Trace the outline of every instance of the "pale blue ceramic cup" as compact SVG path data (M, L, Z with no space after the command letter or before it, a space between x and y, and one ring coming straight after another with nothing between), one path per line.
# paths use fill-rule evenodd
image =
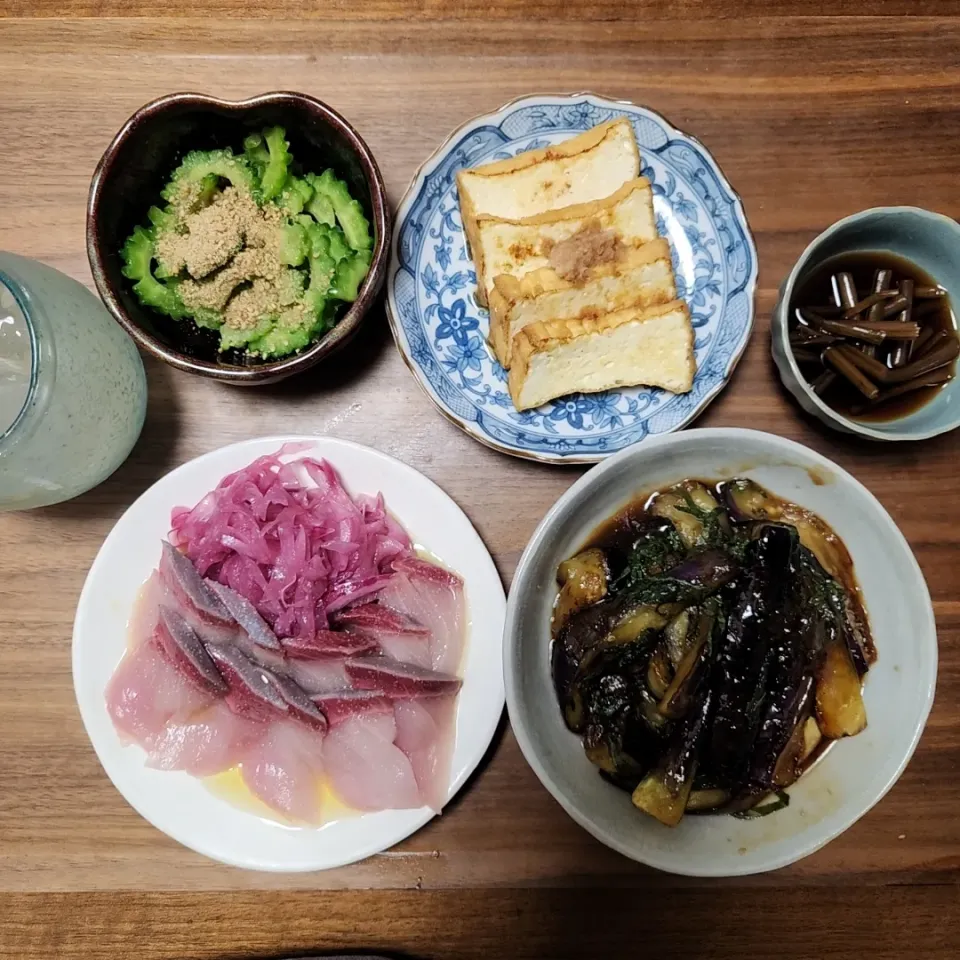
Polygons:
M77 281L40 262L0 251L0 512L45 506L73 498L105 480L128 457L144 424L147 390L143 365L133 340L116 324L99 299Z
M838 221L821 234L806 248L782 286L771 322L773 356L784 385L804 409L835 429L879 440L917 440L930 438L960 426L960 379L955 379L946 385L932 401L906 416L887 422L860 422L842 416L825 404L812 390L801 374L788 343L789 306L795 289L809 273L825 260L840 254L858 251L890 251L917 264L947 290L956 313L960 306L960 226L954 219L915 207L878 207L866 210Z

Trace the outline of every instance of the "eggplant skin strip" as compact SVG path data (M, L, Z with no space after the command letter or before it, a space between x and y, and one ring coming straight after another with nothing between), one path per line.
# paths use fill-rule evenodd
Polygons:
M764 711L751 762L749 789L760 797L776 786L785 786L799 776L803 742L802 727L813 713L815 705L815 677L824 659L824 648L837 641L839 630L839 608L832 594L834 583L809 551L801 545L794 553L783 599L783 615L769 626L775 650L773 667L770 673Z
M736 784L744 779L749 758L761 719L760 714L775 652L771 640L771 626L780 616L780 606L797 540L796 532L787 526L767 524L753 544L746 580L729 619L726 633L717 655L711 685L717 692L717 708L712 724L709 754L712 769L726 782Z

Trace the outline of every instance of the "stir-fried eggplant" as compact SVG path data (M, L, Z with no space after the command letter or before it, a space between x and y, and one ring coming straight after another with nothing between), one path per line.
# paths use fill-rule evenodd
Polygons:
M650 658L647 673L647 684L650 691L658 700L662 698L670 686L675 672L670 662L665 642L661 642Z
M642 672L646 662L638 645L604 653L604 666L595 673L588 672L574 684L575 699L581 706L584 723L584 745L588 758L603 770L625 782L632 780L631 789L656 760L664 739L670 733L670 724L657 713L656 702L645 690Z
M826 573L807 549L800 545L792 557L789 579L779 623L769 631L775 647L763 717L752 757L749 789L762 796L775 786L787 786L799 777L804 750L803 729L814 708L815 675L822 661L824 648L838 636L839 627L835 594L843 591Z
M669 719L680 719L688 713L703 683L711 671L712 637L718 628L719 604L715 599L710 599L688 619L688 647L660 701L658 708L661 714Z
M631 529L636 535L627 552L626 563L630 575L634 577L643 577L655 575L672 566L686 555L686 546L673 524L668 521L650 514L642 524L634 524Z
M690 479L637 502L609 522L557 572L560 588L553 619L552 675L567 727L582 736L585 752L607 782L632 793L634 805L666 824L675 825L686 812L764 815L787 804L784 792L832 740L860 732L866 721L860 682L876 656L846 547L820 518L795 504L779 500L751 480L737 479L713 485Z
M721 496L734 523L748 524L752 521L772 521L792 525L797 531L802 545L811 552L831 577L840 580L847 580L853 594L857 593L852 573L853 565L849 553L841 540L819 516L796 504L776 498L753 480L737 479L719 485Z
M760 796L768 792L775 786L784 787L792 783L800 776L804 744L803 734L806 722L814 708L814 677L802 671L799 681L794 684L787 683L771 689L752 758L749 789Z
M670 521L688 549L712 546L728 541L731 536L731 527L726 511L721 507L715 495L700 481L685 481L652 497L649 510L652 515Z
M664 628L663 637L663 642L670 664L675 671L686 654L692 642L688 639L691 613L695 612L697 608L688 608L676 617Z
M777 519L778 515L772 517L769 511L777 506L761 486L750 480L741 478L721 483L719 489L731 520L738 523L743 523L765 519Z
M686 812L711 812L728 804L731 798L729 791L717 788L698 789L691 790L686 806Z
M584 720L572 718L571 712L579 718L580 709L571 702L574 697L573 685L580 672L582 662L609 634L612 628L623 616L628 603L627 597L612 596L573 615L562 628L552 648L552 671L556 691L571 730L578 732L583 729Z
M867 719L861 691L861 681L847 650L842 642L837 641L828 646L816 682L816 712L818 725L824 736L831 739L857 735L866 727Z
M811 758L823 740L823 736L815 717L810 716L803 727L802 736L802 748L800 756L801 763L805 762Z
M562 585L554 610L552 628L554 637L573 614L603 599L607 592L607 583L609 574L606 557L603 551L597 548L591 548L561 563L558 569L558 582Z
M638 602L656 605L669 621L685 608L711 595L735 578L739 571L739 563L734 557L720 549L708 548L691 554L675 565L655 575L631 578L621 584L620 589Z
M560 631L553 649L553 675L559 698L565 703L577 678L596 670L596 660L614 648L650 640L688 606L698 602L732 580L738 571L737 562L719 550L708 550L684 559L677 565L657 575L622 583L618 592L571 616Z
M668 744L659 764L640 782L633 792L632 801L635 806L654 817L667 826L675 826L682 817L690 796L712 705L712 692L707 690L694 710L675 731Z
M716 654L711 680L717 691L717 708L711 729L710 750L711 769L727 783L740 783L745 776L759 725L776 650L773 637L780 624L780 606L796 542L796 533L788 526L765 524L751 545L743 586L728 619L726 633Z

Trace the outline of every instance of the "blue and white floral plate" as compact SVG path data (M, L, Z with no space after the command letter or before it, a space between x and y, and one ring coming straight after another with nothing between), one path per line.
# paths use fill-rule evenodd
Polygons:
M469 121L455 132L420 169L399 207L387 283L389 320L399 349L418 381L443 414L476 439L503 452L544 462L593 463L645 438L675 431L692 421L722 389L745 348L753 324L758 258L741 202L706 149L649 109L588 94L567 96L530 96L511 102L498 111ZM631 388L599 394L569 396L524 413L515 411L506 387L506 374L487 345L488 314L474 302L476 278L462 228L455 182L456 171L561 141L623 114L631 118L642 155L642 174L652 182L658 231L670 241L679 296L687 300L694 324L697 373L691 393L679 396L654 388Z

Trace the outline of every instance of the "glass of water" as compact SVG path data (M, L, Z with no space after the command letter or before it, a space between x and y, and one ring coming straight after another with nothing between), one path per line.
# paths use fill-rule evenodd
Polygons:
M53 504L76 496L103 481L126 459L139 435L145 416L147 389L142 362L133 342L113 319L98 299L78 282L42 263L0 251L0 512Z

